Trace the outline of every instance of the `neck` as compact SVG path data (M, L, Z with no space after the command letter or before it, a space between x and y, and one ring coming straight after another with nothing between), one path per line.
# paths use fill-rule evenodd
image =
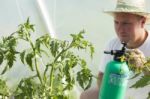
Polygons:
M140 36L140 38L132 42L127 43L127 48L132 49L140 47L145 41L146 40L148 35L147 31L144 30L142 34L144 35Z

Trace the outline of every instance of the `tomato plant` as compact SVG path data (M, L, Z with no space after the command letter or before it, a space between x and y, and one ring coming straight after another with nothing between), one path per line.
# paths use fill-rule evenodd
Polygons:
M141 51L137 49L132 49L134 50L127 51L126 56L128 64L129 67L131 71L133 71L135 75L132 77L132 79L137 77L140 76L140 79L131 86L131 88L142 88L146 86L148 86L146 87L150 86L150 58L144 56L144 55ZM150 99L150 90L147 98L148 99Z
M20 61L32 71L34 75L24 78L21 79L15 90L11 91L9 89L6 83L6 81L1 78L0 81L0 93L2 97L3 98L12 96L16 99L69 99L69 97L66 93L72 90L73 86L78 82L80 86L84 89L86 89L90 87L92 80L92 76L93 76L91 72L88 68L86 61L74 52L75 49L80 50L88 50L90 53L91 59L92 57L94 52L94 48L93 46L89 41L85 40L83 34L86 32L82 31L77 34L71 34L72 40L71 42L64 40L60 40L55 38L51 38L50 34L46 34L38 38L35 39L37 40L32 40L32 34L35 30L34 25L30 23L29 17L26 22L22 24L20 24L17 31L6 37L3 37L0 43L0 64L5 66L5 67L1 73L2 76L4 74L13 67L15 62L18 61L18 56L20 60ZM21 50L17 50L17 46L18 46L20 41L26 41L29 47ZM38 60L44 60L46 56L46 61L42 61L44 65L45 66L41 65L41 61ZM44 70L44 71L39 70L40 66L43 66ZM78 66L79 70L75 70Z

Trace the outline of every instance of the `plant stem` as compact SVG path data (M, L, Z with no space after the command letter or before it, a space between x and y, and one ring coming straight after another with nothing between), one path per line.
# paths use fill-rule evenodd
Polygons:
M61 55L62 54L72 47L72 43L69 47L61 51L56 57L53 63L55 63L57 60Z
M150 69L147 65L146 67L150 73Z
M51 87L50 92L50 96L52 94L53 90L53 75L55 63L61 55L62 54L67 51L67 50L71 48L71 44L69 47L63 50L58 54L53 62L50 73L50 89ZM54 97L50 98L53 99L53 98Z
M53 63L50 73L50 95L52 95L53 89L53 73L54 69L54 65ZM51 97L52 99L54 98L52 97Z
M38 66L36 56L35 58L35 64L37 75L41 83L42 85L43 83L42 78L38 68Z
M42 78L40 73L38 67L37 61L36 54L35 50L34 45L31 40L27 32L26 34L27 40L28 40L33 50L35 58L34 63L35 61L35 66L37 75L41 83L42 85L43 83Z

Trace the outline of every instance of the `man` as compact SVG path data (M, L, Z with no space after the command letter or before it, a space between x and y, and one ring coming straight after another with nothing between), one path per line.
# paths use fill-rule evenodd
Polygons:
M108 44L105 49L106 50L110 51L111 50L121 49L122 45L121 43L122 41L127 43L127 49L133 49L137 48L141 51L142 51L145 56L146 57L150 57L150 36L149 32L145 29L145 24L146 24L150 23L150 13L147 13L145 9L145 1L143 0L117 0L117 4L115 10L113 11L106 11L106 12L114 17L114 25L117 36L117 38L112 39ZM102 58L100 66L100 71L98 75L98 85L96 88L90 89L82 93L81 94L80 99L98 99L99 88L100 86L104 71L105 71L105 67L108 62L114 58L110 55L104 55ZM140 93L140 96L134 97L136 99L146 99L146 95L145 97L143 93ZM131 94L133 90L129 90L127 94L128 96L132 95L131 96L134 94ZM145 89L141 91L144 91L145 93ZM135 90L134 93L136 92ZM127 99L126 97L125 99ZM147 92L146 93L147 95Z

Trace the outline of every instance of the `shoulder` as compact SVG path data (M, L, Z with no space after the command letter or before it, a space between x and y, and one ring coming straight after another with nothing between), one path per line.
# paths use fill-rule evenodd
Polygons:
M138 48L143 52L146 57L149 57L150 55L149 51L150 49L150 31L148 31L148 36L144 43Z
M147 40L150 41L150 31L149 29L148 34Z
M108 49L115 50L122 47L122 45L120 41L116 36L115 38L113 38L107 43L106 48Z
M145 45L150 45L150 31L146 31L148 32L148 35L144 43L142 44Z

